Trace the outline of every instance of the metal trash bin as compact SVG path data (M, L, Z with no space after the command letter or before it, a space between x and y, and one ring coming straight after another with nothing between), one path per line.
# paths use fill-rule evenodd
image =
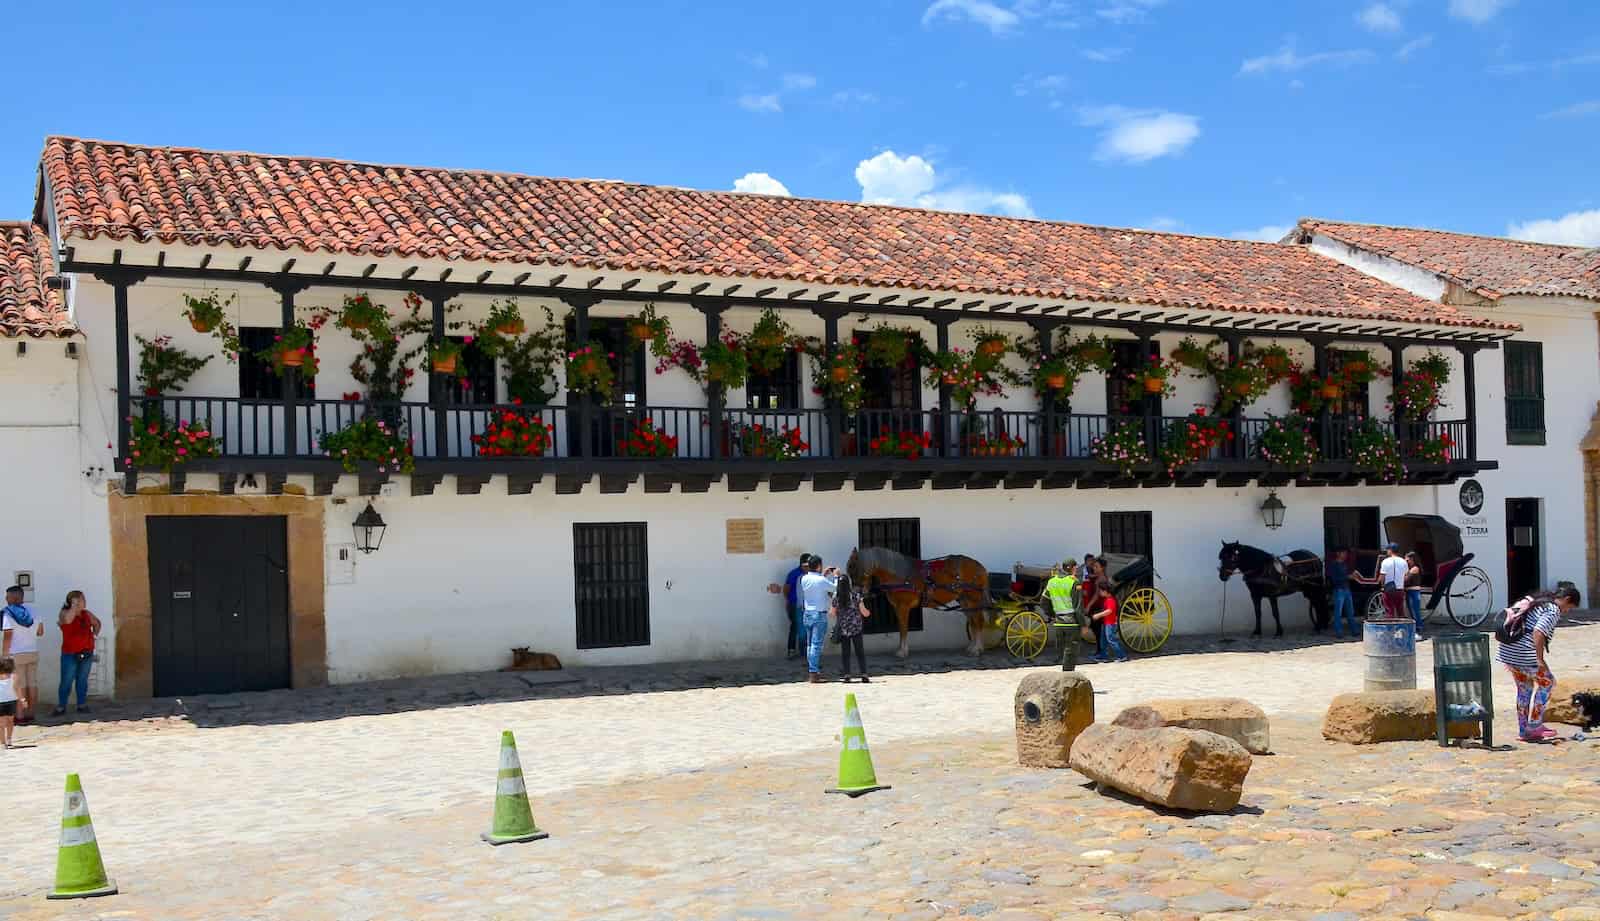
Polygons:
M1492 747L1492 665L1489 636L1482 633L1440 636L1433 639L1435 697L1438 742L1443 747L1448 745L1447 724L1468 722L1481 724L1482 740L1485 746Z
M1408 618L1403 620L1367 620L1364 625L1363 647L1366 658L1365 690L1369 692L1416 689L1416 646L1415 623Z

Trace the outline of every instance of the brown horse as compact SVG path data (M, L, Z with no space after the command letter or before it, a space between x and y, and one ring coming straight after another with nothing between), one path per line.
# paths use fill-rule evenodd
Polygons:
M909 655L908 638L910 616L913 609L931 607L937 610L966 612L968 622L968 655L977 656L982 652L983 633L990 601L987 570L977 561L967 556L955 555L921 561L885 548L870 547L853 550L845 569L864 595L875 586L884 593L897 618L900 640L896 655L902 659Z

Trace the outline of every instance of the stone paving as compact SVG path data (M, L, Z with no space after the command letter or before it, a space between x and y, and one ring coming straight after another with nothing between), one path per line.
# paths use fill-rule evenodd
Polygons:
M1471 918L1600 918L1599 748L1588 742L1447 751L1425 742L1358 748L1322 741L1318 723L1329 698L1361 686L1361 646L1264 641L1088 669L1102 720L1142 698L1212 694L1248 697L1272 715L1275 755L1256 758L1240 809L1227 816L1189 817L1094 793L1076 773L1018 768L1010 729L1012 693L1025 670L993 657L985 668L952 668L942 656L918 658L857 691L880 778L895 788L854 801L820 793L833 779L843 687L796 684L782 666L734 664L626 671L641 690L627 691L618 671L574 673L572 684L527 686L514 674L455 679L208 702L114 708L96 722L21 730L24 748L5 753L7 850L0 874L0 916L11 918L727 918ZM67 769L82 773L105 858L124 893L85 904L46 903L60 809L60 778ZM538 818L551 839L493 849L476 841L488 820L498 730L516 730ZM1600 654L1600 629L1563 629L1551 657L1559 676ZM1510 682L1497 680L1500 737L1510 738Z

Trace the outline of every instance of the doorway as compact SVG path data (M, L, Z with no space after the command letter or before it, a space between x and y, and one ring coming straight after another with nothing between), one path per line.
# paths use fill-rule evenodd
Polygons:
M146 519L152 616L154 695L216 694L290 687L289 622L286 518L278 516L152 516Z
M920 518L879 518L875 519L858 519L858 547L883 547L916 560L921 560ZM898 620L892 615L865 618L864 634L898 633ZM877 612L892 611L882 591L874 589L869 592L867 603L870 610ZM923 611L919 606L911 611L908 630L920 632L923 628Z
M1535 498L1514 498L1506 500L1507 554L1507 574L1508 598L1515 599L1539 590L1542 582L1542 569L1540 500Z

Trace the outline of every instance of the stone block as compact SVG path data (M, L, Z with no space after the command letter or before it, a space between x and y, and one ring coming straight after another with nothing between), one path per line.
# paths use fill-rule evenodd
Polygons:
M1242 786L1253 759L1241 744L1212 732L1171 727L1137 729L1103 724L1088 727L1078 737L1071 750L1071 767L1098 783L1161 806L1198 812L1226 812L1237 806L1242 794Z
M1075 672L1039 672L1026 676L1017 689L1014 700L1014 716L1019 761L1023 766L1062 768L1069 767L1069 755L1075 740L1083 730L1095 721L1092 685L1083 674Z
M1545 721L1574 725L1582 725L1582 716L1571 700L1573 695L1581 692L1600 693L1600 673L1589 672L1566 678L1557 677L1544 717Z
M1432 689L1415 689L1340 694L1332 701L1325 716L1322 733L1326 739L1354 744L1366 744L1394 741L1424 741L1436 738L1436 717L1435 696ZM1472 738L1480 734L1477 723L1450 723L1447 728L1449 738Z
M1163 699L1153 700L1125 710L1113 721L1113 725L1135 728L1156 728L1162 726L1203 730L1219 734L1236 741L1252 754L1268 754L1271 749L1268 717L1258 706L1240 698L1196 698L1192 699Z

